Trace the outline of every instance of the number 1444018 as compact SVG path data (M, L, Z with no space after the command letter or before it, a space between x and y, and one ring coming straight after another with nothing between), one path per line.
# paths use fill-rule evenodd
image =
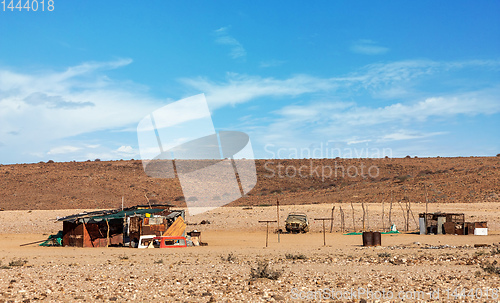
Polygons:
M39 11L37 10L44 11L54 11L55 5L54 0L40 0L42 1L36 0L21 0L15 1L13 0L9 1L4 0L0 2L2 11Z

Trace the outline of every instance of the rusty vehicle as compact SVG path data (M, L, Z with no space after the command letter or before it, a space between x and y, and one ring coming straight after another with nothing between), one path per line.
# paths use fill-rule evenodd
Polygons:
M187 241L185 237L179 236L162 236L160 237L154 237L153 242L154 248L172 248L187 247Z
M285 221L285 227L287 232L292 233L305 233L309 231L309 223L307 217L307 215L303 213L290 213Z
M187 241L185 237L179 236L162 236L148 235L144 235L140 237L137 247L136 248L146 249L144 248L172 248L187 247Z

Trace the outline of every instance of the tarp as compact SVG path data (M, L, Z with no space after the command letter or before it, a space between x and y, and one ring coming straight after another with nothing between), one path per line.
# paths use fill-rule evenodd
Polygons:
M397 231L391 231L387 232L381 232L381 234L398 234L401 232ZM362 235L362 232L352 232L344 234L345 235Z
M116 209L112 210L104 210L88 212L81 213L60 218L59 216L57 219L59 221L80 222L86 222L84 223L93 222L99 222L106 219L120 219L126 216L132 216L135 214L152 214L167 210L166 208L142 208L142 206L136 206L136 207L123 210ZM159 206L165 206L163 205L156 205Z
M53 235L49 235L48 239L39 245L40 246L62 246L62 243L63 231L59 231L57 234Z
M159 212L164 211L164 209L138 209L134 210L120 211L119 212L111 214L100 216L96 216L91 218L91 221L94 221L98 222L103 220L118 219L124 218L126 216L132 216L136 214L145 214L149 213L153 214Z

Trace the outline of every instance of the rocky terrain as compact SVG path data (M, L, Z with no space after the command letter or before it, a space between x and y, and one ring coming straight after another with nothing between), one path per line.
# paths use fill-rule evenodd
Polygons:
M0 302L124 302L129 301L152 302L267 302L279 301L295 302L334 298L334 302L397 302L402 301L499 302L500 262L500 203L475 203L472 209L468 203L431 204L429 211L464 212L467 220L488 221L489 236L421 235L410 233L382 235L382 246L368 248L362 246L361 235L344 235L340 232L339 211L334 212L333 234L327 229L324 247L321 222L313 219L328 216L331 212L331 204L287 205L280 206L281 227L288 213L294 211L306 213L309 217L311 231L306 234L281 234L279 243L275 223L270 226L269 243L265 248L266 226L257 220L276 219L276 207L257 206L251 207L225 207L188 217L188 229L202 231L201 238L209 246L168 249L98 248L41 247L34 243L45 239L62 228L61 222L54 222L55 218L83 211L79 209L61 210L21 210L0 212ZM381 229L381 204L372 202L369 209L369 229ZM361 204L354 204L356 229L361 228ZM394 210L393 219L398 226L403 226L402 212ZM425 210L425 203L416 203L411 207L416 214ZM354 229L349 208L345 227L349 232ZM411 231L417 229L413 221L410 225Z
M102 161L0 165L0 260L0 302L229 302L309 302L313 300L340 302L496 302L500 301L500 224L499 177L500 157L483 158L280 160L257 160L258 183L249 194L225 207L195 215L187 215L188 230L202 231L201 239L209 246L168 249L41 247L36 244L61 229L62 225L56 218L87 210L120 207L123 195L125 206L147 203L146 197L152 202L168 202L183 208L185 204L178 180L146 177L140 161ZM418 214L427 208L429 212L465 212L465 221L488 221L488 236L416 235ZM345 211L345 231L361 230L364 205L366 209L366 229L379 230L388 227L388 208L393 200L392 220L402 231L405 225L403 205L411 201L412 214L409 220L409 233L382 235L382 247L363 247L361 235L345 235L341 234L340 207ZM279 198L281 228L288 212L296 211L309 215L311 232L305 234L281 234L279 243L275 224L270 226L269 243L265 248L266 226L257 221L276 219L276 202ZM322 223L314 218L330 217L332 206L335 206L332 234L328 227L323 246ZM328 177L320 171L333 167L333 172ZM301 168L302 176L292 175Z
M292 210L299 210L310 215L312 224L310 234L281 234L279 244L275 233L269 234L269 246L265 247L265 225L256 223L257 219L272 219L276 209L269 207L226 207L194 218L210 218L211 224L187 226L202 231L201 237L209 246L171 249L98 248L42 247L30 243L45 239L47 235L39 234L32 224L38 218L44 228L55 230L61 225L47 219L53 216L69 214L71 210L57 211L4 211L1 218L2 228L0 254L0 302L125 302L129 301L152 302L306 302L332 299L336 302L406 302L496 302L500 300L499 284L500 280L500 234L493 229L488 236L419 235L407 233L392 235L382 235L382 247L362 247L361 235L343 235L337 232L327 233L324 247L321 225L311 218L329 210L325 205L303 205L299 206L283 206L283 215ZM493 226L498 226L499 214L497 203L481 204ZM453 205L440 205L443 210L449 210ZM19 226L32 233L20 233ZM423 206L419 205L415 210L420 211ZM339 228L336 220L334 231Z
M152 302L255 302L333 299L342 302L392 302L403 301L496 302L500 299L499 287L500 277L485 270L490 264L500 260L498 248L444 247L433 249L414 245L406 247L397 246L374 249L358 248L340 251L330 248L313 251L305 249L291 253L263 250L253 253L233 247L229 253L217 252L212 254L204 249L189 249L185 252L156 252L127 249L123 252L114 249L104 252L100 250L88 251L88 258L64 256L54 261L45 256L9 260L0 270L0 302L30 302L34 301L53 302L122 302L129 301ZM28 261L22 267L11 263Z
M245 197L235 200L229 205L273 205L278 198L282 204L304 204L350 202L361 202L370 203L393 200L409 200L415 202L422 202L426 199L432 203L448 203L465 202L470 203L499 201L500 189L500 157L462 157L457 158L401 158L360 159L256 160L258 183ZM152 202L171 203L177 206L185 206L185 200L178 179L151 178L144 173L142 162L137 160L128 161L99 161L0 165L0 208L7 210L111 208L120 207L123 196L125 206L148 203L145 196Z

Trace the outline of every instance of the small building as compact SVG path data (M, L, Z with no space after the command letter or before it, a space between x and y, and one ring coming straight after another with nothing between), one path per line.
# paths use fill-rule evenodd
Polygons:
M170 210L172 205L158 204L152 205L138 205L130 208L89 212L81 213L57 219L63 222L63 229L62 246L89 247L128 246L133 246L138 242L141 235L152 235L161 236L174 222L179 217L185 219L185 210Z
M419 215L420 235L429 234L444 234L467 235L487 235L487 222L465 222L465 215L462 213L444 213L439 212L435 213L420 213Z

